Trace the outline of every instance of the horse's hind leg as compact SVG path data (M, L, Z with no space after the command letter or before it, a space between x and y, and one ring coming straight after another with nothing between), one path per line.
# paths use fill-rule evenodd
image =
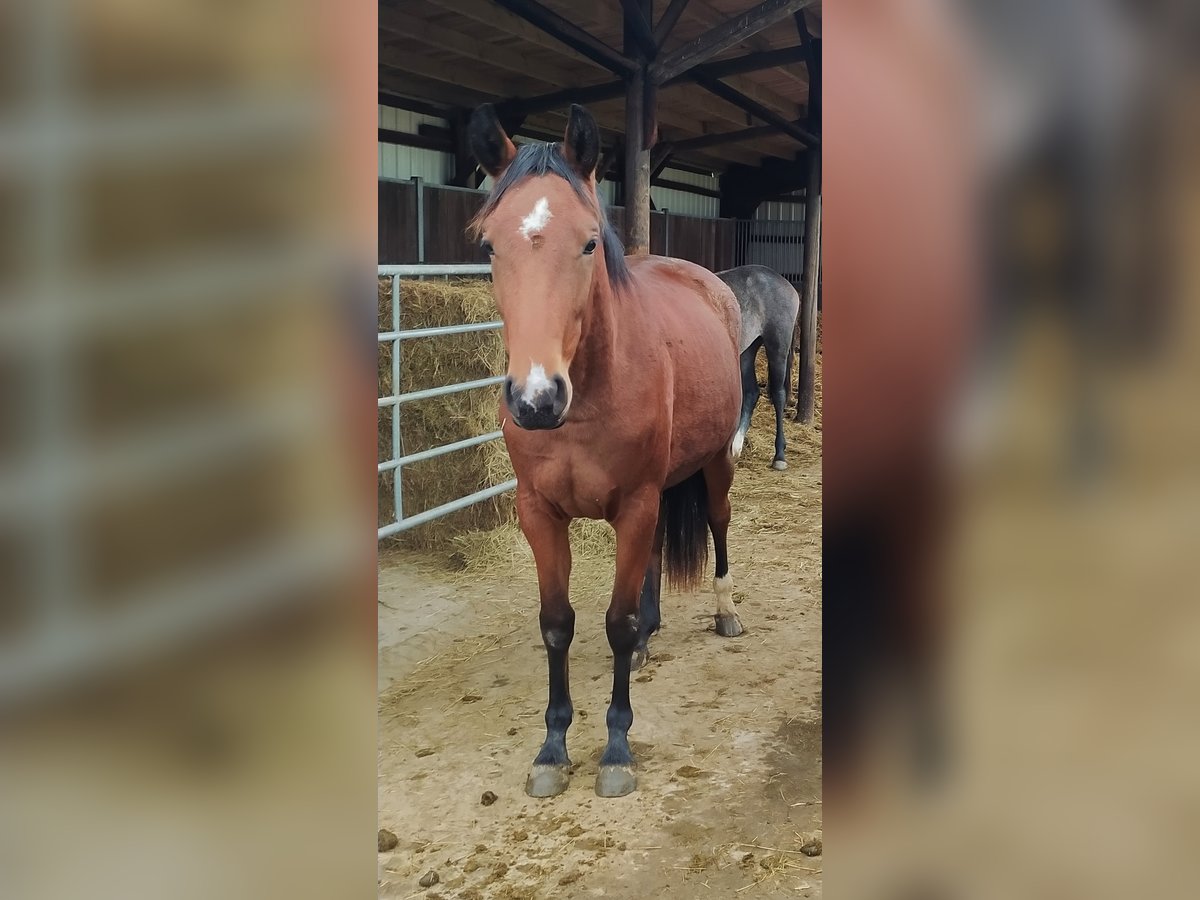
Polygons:
M734 462L726 455L722 453L719 458L708 464L703 470L708 494L708 522L713 539L716 563L713 587L716 598L715 629L718 635L725 637L735 637L743 633L743 628L733 603L732 594L733 586L728 563L727 536L731 515L729 492L733 480Z
M732 442L732 453L735 458L741 455L744 444L745 436L750 426L752 415L760 394L755 367L755 363L758 351L763 340L759 338L741 354L740 360L742 384L742 403L739 424Z
M661 624L660 601L662 570L662 559L665 519L660 503L659 523L657 527L649 565L646 570L639 603L639 622L638 641L635 647L631 666L632 670L640 669L649 658L648 643L651 636L659 630Z
M772 467L777 470L784 470L788 467L785 457L786 444L783 425L790 376L791 334L785 335L768 335L766 341L768 369L768 392L775 411L776 426L775 451Z
M518 510L521 527L535 556L541 603L540 624L548 661L549 697L545 718L547 731L544 744L534 761L526 785L526 792L533 797L547 797L559 794L568 788L571 764L566 750L566 733L572 721L573 709L570 695L568 656L574 633L575 614L570 604L568 592L571 563L571 553L566 520L553 516L534 500L518 496Z

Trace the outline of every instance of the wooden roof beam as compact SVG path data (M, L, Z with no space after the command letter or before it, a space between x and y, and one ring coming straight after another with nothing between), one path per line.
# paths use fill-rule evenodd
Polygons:
M768 124L735 131L712 134L671 142L675 152L684 152L737 143L742 143L752 140L781 133L779 128L772 124ZM796 125L803 124L797 121Z
M821 92L822 88L821 73L821 43L813 38L808 28L804 14L801 10L795 14L795 20L801 43L806 55L805 61L809 79L809 115L811 123L819 123L821 115Z
M401 71L413 76L436 80L447 84L467 88L491 96L515 93L521 82L514 77L507 77L500 71L487 71L492 67L465 66L412 53L408 50L391 47L380 47L378 56L379 66L395 71Z
M803 45L774 50L760 51L697 66L672 81L678 81L701 76L720 78L807 61L807 53Z
M769 51L760 51L699 66L675 78L663 86L679 84L695 80L699 77L720 78L805 61L807 57L803 46ZM624 81L615 80L610 82L578 88L566 88L549 93L525 98L515 98L502 102L504 106L533 113L554 109L566 103L574 102L584 104L614 99L624 95L625 90Z
M413 112L436 117L448 117L452 107L446 107L394 95L381 91L378 95L378 105Z
M545 33L525 20L502 8L492 0L425 0L434 6L484 25L493 30L498 36L519 38L538 47L563 56L573 64L581 64L607 71L608 67L576 51Z
M589 104L614 99L623 95L625 91L624 83L620 80L601 84L575 88L567 88L544 94L526 98L513 98L497 104L498 108L502 107L515 110L521 110L531 114L557 109L568 103Z
M569 83L578 77L577 73L566 66L548 62L532 62L527 55L507 47L478 40L456 30L405 13L393 7L379 6L378 21L380 29L389 35L443 50L511 72L540 79L552 84Z
M659 176L671 159L675 151L674 145L669 142L662 142L655 147L651 154L650 165L650 174L652 179Z
M789 121L775 112L717 80L703 77L697 80L706 90L749 113L764 122L773 125L781 131L810 147L817 147L820 143L819 138L806 129Z
M638 64L553 11L533 0L495 0L496 4L506 9L539 29L618 75L624 75L636 71Z
M815 0L764 0L759 5L737 17L714 27L661 59L652 66L651 75L660 84L665 83L772 25L790 16Z
M654 38L652 30L639 0L621 0L624 11L624 21L629 33L646 59L653 59L657 55L658 46Z
M653 30L652 37L657 47L661 49L688 4L689 0L672 0Z
M420 76L407 72L382 67L379 76L379 86L382 91L408 96L417 97L430 102L452 107L473 108L480 103L489 101L492 97L487 93L469 88L463 85L445 83L434 78Z

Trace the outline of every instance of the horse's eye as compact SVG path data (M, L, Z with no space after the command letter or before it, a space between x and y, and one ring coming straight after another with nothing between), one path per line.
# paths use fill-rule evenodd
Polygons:
M583 255L590 255L596 250L597 242L594 238L587 243L583 249Z
M494 249L490 241L485 240L481 242L481 248L486 254L490 256L494 255Z

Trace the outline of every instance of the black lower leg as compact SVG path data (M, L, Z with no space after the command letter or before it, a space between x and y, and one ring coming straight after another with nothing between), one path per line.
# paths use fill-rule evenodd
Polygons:
M726 533L727 525L724 529L714 525L711 529L713 533L715 557L715 578L721 578L727 576L729 571Z
M612 697L606 718L608 730L608 742L601 760L601 766L632 766L633 759L628 742L628 731L634 721L629 692L632 654L638 635L637 616L625 615L606 622L606 628L609 641L613 653L614 667Z
M760 344L757 342L741 354L742 392L742 403L738 429L739 433L744 434L748 431L754 410L759 398L760 393L755 366L755 362Z
M772 389L771 393L773 406L775 410L776 426L775 453L774 461L779 462L785 461L786 445L783 424L786 401L786 390L782 387Z
M568 609L567 614L550 617L543 613L541 620L543 638L547 653L549 680L549 696L545 719L547 730L546 740L533 764L538 765L566 766L570 764L566 748L566 733L573 719L573 710L569 687L569 669L568 654L574 631L574 612Z

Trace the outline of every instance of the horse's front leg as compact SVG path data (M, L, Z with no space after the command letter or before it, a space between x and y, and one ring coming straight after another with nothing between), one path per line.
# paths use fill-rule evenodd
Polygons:
M651 490L623 501L621 511L613 523L616 533L616 572L612 597L606 616L606 630L613 656L614 673L611 703L607 713L608 742L601 759L595 792L601 797L620 797L636 789L633 757L628 742L628 732L634 720L629 695L632 655L639 638L638 605L640 591L651 555L659 513L659 491Z
M561 793L568 788L571 763L566 750L566 733L572 721L573 709L570 695L568 653L573 638L575 615L569 601L569 581L571 566L571 553L566 519L557 516L534 496L518 497L518 510L521 527L535 557L540 595L540 624L548 662L549 697L545 718L547 732L544 744L534 761L526 785L527 794L536 797L550 797Z

